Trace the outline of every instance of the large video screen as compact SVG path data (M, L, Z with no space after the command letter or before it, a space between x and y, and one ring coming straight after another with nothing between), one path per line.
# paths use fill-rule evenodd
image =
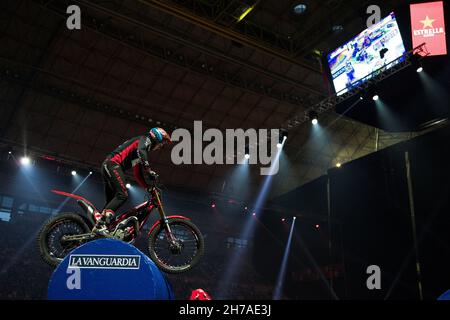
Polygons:
M401 60L400 57L404 55L405 49L398 25L394 13L389 13L391 14L378 23L365 30L351 40L328 55L328 61L334 85L337 95L341 95L362 83L364 81L368 79L370 74L384 66L390 68ZM396 59L400 60L393 63Z

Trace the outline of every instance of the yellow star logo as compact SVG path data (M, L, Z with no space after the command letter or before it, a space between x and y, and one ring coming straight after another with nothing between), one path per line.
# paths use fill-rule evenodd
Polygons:
M433 21L434 23L435 19L430 19L427 15L425 20L423 20L420 21L423 25L424 30L427 26L428 27L433 28Z

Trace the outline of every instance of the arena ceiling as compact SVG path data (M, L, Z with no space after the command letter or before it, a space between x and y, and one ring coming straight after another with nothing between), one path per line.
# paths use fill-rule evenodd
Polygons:
M1 43L0 50L0 139L5 147L20 146L97 168L107 153L129 137L143 133L151 126L192 129L194 120L202 120L206 128L279 128L291 117L325 98L331 91L323 75L316 53L326 53L360 31L368 1L302 1L309 6L305 15L295 15L292 10L296 1L264 0L257 1L213 0L181 1L124 0L100 1L2 0L0 14ZM329 112L320 118L329 138L317 143L310 138L310 126L306 124L291 131L285 150L293 169L278 181L278 193L291 189L324 173L338 162L344 163L411 136L392 135L353 121ZM170 160L170 149L152 156L152 162L167 184L220 191L230 171L230 166L173 166ZM82 16L82 30L66 29L67 7L71 4L80 5ZM236 18L253 3L255 8L239 23ZM254 170L253 185L258 186L260 182L259 170ZM341 33L332 32L332 26L344 26ZM393 6L400 1L384 1L383 6Z

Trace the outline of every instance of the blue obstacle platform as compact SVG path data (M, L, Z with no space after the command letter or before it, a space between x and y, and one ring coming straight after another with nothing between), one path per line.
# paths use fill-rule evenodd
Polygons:
M447 291L438 298L438 300L450 300L450 290Z
M172 287L165 276L158 268L152 260L135 247L122 241L109 239L100 239L85 244L73 250L60 264L53 273L48 286L48 299L53 300L173 300L174 296Z

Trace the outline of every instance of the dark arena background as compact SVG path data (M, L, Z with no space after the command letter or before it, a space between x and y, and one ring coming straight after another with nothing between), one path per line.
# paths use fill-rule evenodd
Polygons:
M214 300L437 300L450 290L450 216L449 195L450 131L448 119L450 108L450 65L447 53L433 54L433 41L440 41L444 49L449 48L444 23L450 24L448 1L435 3L443 10L442 17L424 10L415 30L411 5L427 1L391 1L189 0L100 0L1 0L0 11L0 300L46 300L50 278L55 268L43 262L37 239L45 222L65 212L83 213L77 202L51 192L53 188L85 197L101 210L105 202L101 165L111 151L133 136L148 135L151 128L161 127L174 137L178 131L192 134L191 149L182 151L191 163L176 163L177 141L149 153L150 168L159 175L165 212L188 217L202 233L205 246L202 258L192 269L178 274L164 273L177 300L189 300L193 291L201 288ZM138 186L130 169L126 174L128 200L117 212L123 212L149 199L144 189ZM201 136L208 128L223 133L223 140L214 154L223 160L209 164L203 156L211 140ZM344 84L348 92L338 93L334 77L344 73L350 78L357 76L360 64L382 61L360 77L360 81ZM246 136L241 149L236 138L229 153L227 129L259 130L256 143ZM352 57L339 56L333 63L330 54L366 30L371 30L356 47ZM159 218L156 208L133 245L148 256L148 232ZM371 28L393 12L401 45L389 47L392 22L384 29ZM259 151L265 148L275 156L269 164L261 162ZM350 60L337 74L332 66L341 58ZM421 43L413 42L421 32L428 34ZM261 175L261 168L270 168L270 175ZM277 148L270 148L274 135L276 140ZM266 128L271 135L260 137Z

